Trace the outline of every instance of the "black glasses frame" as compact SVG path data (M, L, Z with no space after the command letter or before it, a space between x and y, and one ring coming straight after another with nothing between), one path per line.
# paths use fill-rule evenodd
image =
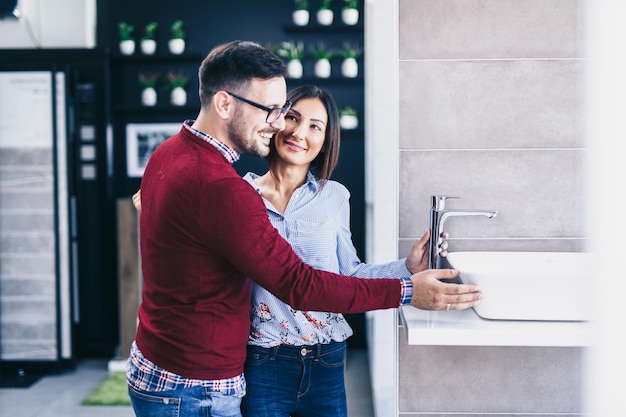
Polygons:
M293 104L288 100L282 108L276 107L268 107L245 98L229 91L225 92L236 99L246 103L262 110L266 111L268 114L266 118L266 122L270 124L274 122L287 113Z

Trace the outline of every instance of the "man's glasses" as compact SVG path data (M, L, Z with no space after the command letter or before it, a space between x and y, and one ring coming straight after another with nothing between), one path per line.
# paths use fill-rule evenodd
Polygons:
M250 100L231 92L226 91L228 94L236 99L268 112L267 116L266 121L269 124L273 123L288 112L291 107L292 103L288 100L282 108L278 107L273 108L265 106Z

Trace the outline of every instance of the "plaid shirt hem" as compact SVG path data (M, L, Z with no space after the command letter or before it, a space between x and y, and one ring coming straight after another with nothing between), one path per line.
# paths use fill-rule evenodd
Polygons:
M191 387L200 386L207 388L212 392L219 393L226 396L243 397L246 391L246 382L243 374L228 379L212 380L203 380L187 378L173 373L166 370L153 363L142 354L134 341L133 341L127 369L127 380L130 386L139 391L146 392L159 392Z

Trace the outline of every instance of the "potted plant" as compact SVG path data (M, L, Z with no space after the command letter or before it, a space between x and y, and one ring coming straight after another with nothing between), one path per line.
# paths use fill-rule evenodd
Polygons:
M347 25L356 25L359 19L358 0L344 0L344 4L342 10L342 21Z
M119 46L120 48L120 52L125 55L133 55L135 48L135 41L132 35L135 27L125 22L121 22L118 24L118 28L120 40Z
M333 12L330 7L331 0L322 0L319 8L317 12L317 20L320 25L331 25L333 21L333 16L334 18Z
M290 78L302 78L303 72L302 59L304 55L304 46L303 42L284 41L286 42L281 42L280 46L276 49L276 53L287 60L287 73Z
M182 20L176 20L171 26L171 37L168 43L169 50L172 54L176 54L178 55L183 53L185 49L185 33L182 27L184 23Z
M331 67L330 60L334 55L334 50L326 46L322 41L318 41L318 42L315 46L311 48L310 52L313 57L315 61L314 71L316 76L322 78L326 78L330 77L331 73Z
M295 25L301 26L305 26L309 23L309 19L308 0L295 0L295 6L294 10L292 14L292 18Z
M170 88L172 89L171 94L171 103L174 105L181 106L185 105L187 100L187 96L185 88L187 84L188 80L188 75L181 70L177 71L179 72L171 71L167 74L168 79Z
M147 55L152 55L156 51L156 47L155 32L159 25L155 22L150 22L145 26L145 30L144 35L141 40L140 46L143 53Z
M355 129L358 125L358 114L357 110L349 106L347 106L340 109L340 124L341 128L348 130Z
M141 100L142 104L146 106L152 106L156 105L157 99L156 85L159 77L159 73L145 73L141 72L138 76L138 80L142 87Z
M340 50L337 54L343 58L341 69L342 75L349 78L353 78L357 77L358 73L358 64L357 59L360 55L362 53L362 49L358 45L354 45L348 42L344 42L344 49Z

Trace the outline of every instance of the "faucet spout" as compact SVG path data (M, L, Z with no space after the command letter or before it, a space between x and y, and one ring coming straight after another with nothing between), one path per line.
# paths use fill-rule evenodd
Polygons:
M431 237L429 251L429 269L437 269L440 265L440 246L443 241L442 237L444 224L448 218L453 217L480 216L484 216L488 218L493 218L497 216L497 211L493 210L451 210L445 209L445 200L451 198L460 198L456 197L439 195L433 195L431 198L430 221Z

